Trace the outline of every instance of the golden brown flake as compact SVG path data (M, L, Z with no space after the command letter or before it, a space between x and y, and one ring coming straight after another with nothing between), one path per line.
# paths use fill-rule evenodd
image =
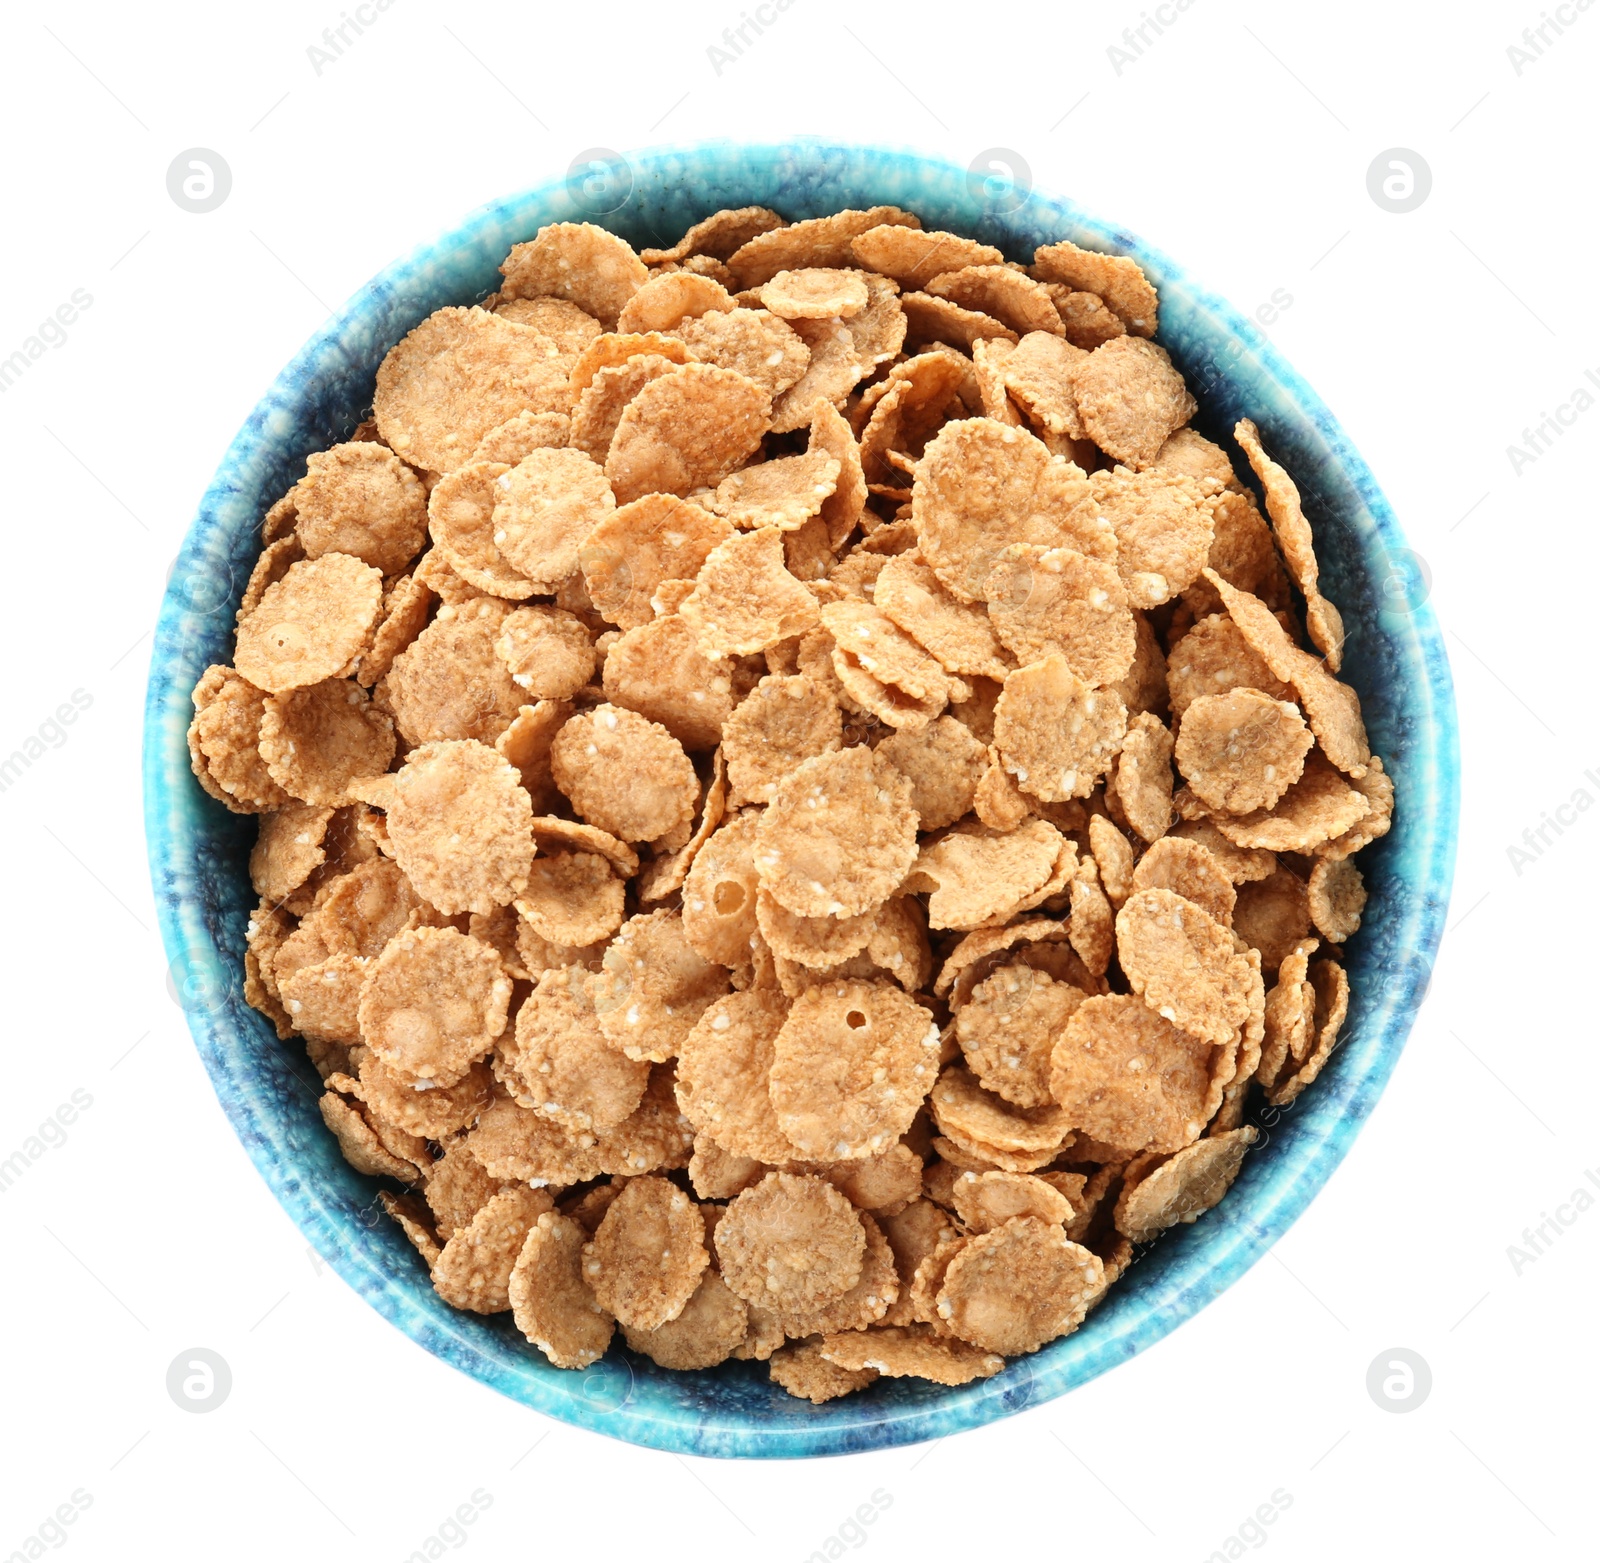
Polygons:
M1241 816L1256 810L1272 810L1301 776L1314 740L1297 707L1254 688L1239 687L1226 694L1200 695L1189 704L1182 718L1174 755L1178 768L1197 797L1210 808Z
M784 270L815 267L838 267L854 265L853 240L870 230L888 224L919 228L921 220L895 206L884 205L862 210L848 209L823 217L797 222L755 235L725 259L739 287L752 288L763 285Z
M364 689L352 680L333 679L266 698L260 724L260 755L274 781L287 793L310 803L337 807L350 803L349 785L355 778L385 772L394 756L395 740L392 719L373 707Z
M746 966L752 961L751 938L757 934L756 915L759 882L754 859L757 832L761 815L755 810L734 816L710 838L690 869L683 888L682 903L683 932L688 943L705 959L730 967Z
M870 1386L881 1375L873 1368L849 1369L838 1366L824 1357L822 1340L813 1340L783 1347L769 1358L770 1377L791 1395L818 1405Z
M908 289L918 289L934 277L967 267L996 266L1004 260L999 249L950 232L921 230L892 224L873 227L853 238L851 248L857 262L893 279Z
M1130 984L1149 1006L1174 1024L1220 1045L1232 1039L1248 1011L1248 963L1234 951L1232 934L1205 910L1167 889L1136 890L1117 915L1117 953Z
M267 587L255 609L239 623L234 660L240 676L271 695L346 674L370 641L382 597L381 572L348 554L331 553L291 565L282 579Z
M292 492L297 515L296 531L308 559L334 552L353 556L389 575L403 571L426 542L428 497L416 475L384 445L352 441L309 456L306 474Z
M505 279L502 293L508 299L550 297L568 300L601 322L608 329L614 328L620 310L649 276L643 263L626 241L590 223L558 223L542 227L531 242L515 245L500 269Z
M654 841L692 820L700 789L693 768L680 742L663 727L631 711L605 704L572 717L556 736L550 754L552 776L581 818L624 841Z
M1062 656L1053 654L1008 675L995 711L995 742L1006 768L1024 791L1049 803L1090 795L1097 780L1104 775L1122 741L1126 727L1126 708L1111 689L1094 689L1073 673Z
M1166 836L1152 844L1131 875L1130 890L1168 889L1201 907L1220 923L1230 926L1237 895L1232 882L1220 863L1206 847L1195 841Z
M1312 920L1320 933L1332 943L1342 943L1358 931L1367 896L1361 871L1349 858L1320 860L1313 866L1308 883L1308 905Z
M611 1043L632 1058L661 1063L677 1054L706 1008L728 991L728 972L704 959L686 940L681 913L673 908L631 917L605 952L601 972L590 989L601 1028Z
M1095 444L1117 461L1138 469L1151 464L1169 436L1193 416L1197 406L1164 349L1142 337L1129 335L1108 340L1072 368L1072 383L1084 429Z
M746 1302L771 1309L801 1310L819 1307L845 1294L859 1280L868 1243L862 1217L842 1194L823 1179L774 1171L732 1201L717 1227L715 1242L724 1281Z
M724 1154L771 1164L794 1159L799 1153L781 1129L766 1087L774 1057L774 1042L790 1010L783 994L767 990L724 995L706 1008L678 1049L677 1100L692 1124L715 1141Z
M1134 336L1153 337L1158 323L1158 300L1155 290L1132 257L1108 255L1084 249L1068 241L1036 248L1032 272L1035 277L1099 296Z
M761 386L739 373L710 364L692 363L648 383L628 405L620 420L607 457L606 473L619 503L629 503L650 492L686 495L695 488L714 486L754 452L771 419L770 396Z
M1306 758L1303 773L1272 807L1240 815L1213 813L1213 820L1220 832L1238 846L1281 852L1309 852L1351 829L1372 810L1367 798L1328 763L1321 750L1312 750Z
M586 1238L583 1227L551 1210L540 1215L529 1232L509 1278L508 1296L517 1328L558 1368L584 1368L604 1355L613 1334L613 1322L599 1304L584 1277L582 1256Z
M509 606L491 598L479 598L456 605L445 604L428 627L398 656L378 687L378 695L392 713L401 736L408 744L424 744L442 740L474 739L492 745L516 717L527 697L495 649Z
M782 533L777 527L766 527L735 535L712 549L700 570L693 592L679 604L679 610L695 631L707 655L747 655L807 631L818 621L816 599L786 568Z
M648 1176L631 1180L613 1201L583 1255L583 1272L599 1303L626 1328L651 1331L679 1317L697 1289L709 1263L703 1223L696 1206L682 1191L662 1177Z
M850 1372L870 1370L888 1377L914 1377L953 1387L995 1375L1005 1366L1004 1357L956 1339L936 1334L929 1325L908 1325L846 1332L824 1336L820 1350L825 1359Z
M1051 1104L1050 1086L1051 1055L1058 1035L1086 996L1079 988L1020 963L1001 966L973 988L970 997L956 1012L956 1035L967 1063L981 1086L1017 1106L1030 1109Z

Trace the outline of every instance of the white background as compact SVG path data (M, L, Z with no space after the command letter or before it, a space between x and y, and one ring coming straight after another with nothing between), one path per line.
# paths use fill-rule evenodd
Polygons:
M1507 56L1537 5L1287 7L1199 0L1119 76L1106 56L1138 5L867 7L801 0L720 76L706 54L739 6L436 4L399 0L320 77L306 55L340 5L298 3L15 9L4 27L2 358L78 287L93 305L0 401L5 595L0 753L17 746L78 688L93 706L0 800L5 968L1 1159L77 1089L93 1104L0 1200L6 1256L0 1556L23 1543L75 1488L93 1497L60 1545L75 1558L406 1558L477 1488L494 1501L464 1542L471 1557L806 1558L878 1488L893 1498L861 1546L874 1558L985 1554L1203 1560L1281 1487L1293 1500L1259 1545L1274 1558L1588 1556L1600 1209L1583 1214L1518 1275L1506 1251L1600 1166L1593 936L1600 813L1590 812L1517 874L1506 849L1599 770L1593 644L1598 409L1517 475L1506 448L1597 370L1593 93L1600 11L1585 12L1518 76ZM580 148L803 132L911 144L963 163L997 143L1022 154L1037 182L1141 233L1248 312L1281 288L1293 297L1268 332L1344 421L1428 564L1457 682L1465 768L1457 893L1431 996L1388 1092L1333 1182L1266 1260L1203 1314L1137 1360L1064 1399L937 1445L799 1464L702 1463L624 1447L544 1420L441 1365L384 1323L312 1257L231 1136L167 990L146 874L136 765L149 636L167 568L225 445L276 372L337 303L393 258L486 199L563 171ZM231 1398L204 1417L177 1410L163 1387L168 1362L202 1344L232 1365ZM193 145L220 151L235 181L221 209L197 217L167 198L167 164ZM1393 216L1367 196L1368 163L1395 145L1421 153L1435 182L1420 210ZM1396 1345L1422 1353L1434 1375L1426 1404L1395 1416L1367 1396L1367 1364Z

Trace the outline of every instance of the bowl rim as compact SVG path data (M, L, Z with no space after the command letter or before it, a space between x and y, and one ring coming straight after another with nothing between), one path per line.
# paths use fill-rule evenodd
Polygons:
M1452 885L1459 806L1459 738L1447 653L1432 607L1425 601L1406 610L1406 622L1426 683L1407 692L1427 699L1420 745L1429 777L1427 818L1407 821L1419 833L1419 877L1405 911L1403 971L1376 998L1374 1038L1323 1095L1314 1124L1296 1142L1294 1159L1275 1172L1270 1197L1256 1201L1248 1217L1221 1204L1204 1223L1203 1264L1186 1263L1085 1350L1015 1359L997 1378L927 1395L923 1402L876 1409L863 1403L849 1417L759 1425L746 1418L724 1424L693 1409L633 1400L633 1369L624 1392L612 1358L564 1380L589 1380L579 1392L507 1363L417 1304L415 1278L398 1276L348 1235L349 1219L283 1153L282 1137L238 1086L256 1083L230 1008L184 1004L191 1032L218 1098L259 1174L314 1248L357 1293L425 1349L509 1396L564 1421L646 1447L726 1457L804 1457L907 1444L984 1424L1067 1392L1156 1342L1235 1282L1301 1214L1344 1157L1395 1067L1428 986ZM573 182L560 175L480 206L385 267L345 301L279 373L228 447L185 535L157 621L146 706L143 776L150 867L170 976L212 985L225 980L218 954L180 888L196 870L195 841L184 815L196 793L184 740L186 695L168 674L172 651L196 605L182 591L184 557L198 558L210 520L277 436L269 409L303 396L306 382L339 361L341 335L404 283L417 283L441 255L458 254L511 210L549 200ZM1239 311L1150 244L1059 196L1048 199L1111 252L1131 255L1166 288L1179 283L1195 306L1244 343L1353 488L1387 552L1408 552L1398 521L1371 472L1321 398ZM905 146L796 137L736 142L723 138L651 146L622 155L632 171L680 167L709 157L788 158L823 172L840 156L868 163L883 185L891 168L914 180L963 174L950 161ZM1088 1328L1053 1345L1088 1340ZM577 211L573 217L605 223L603 215Z

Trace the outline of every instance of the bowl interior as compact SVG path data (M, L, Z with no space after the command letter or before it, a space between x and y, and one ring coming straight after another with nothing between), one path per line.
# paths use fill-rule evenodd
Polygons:
M1341 1159L1392 1071L1428 982L1452 878L1458 792L1456 723L1448 666L1438 627L1392 511L1326 407L1251 324L1143 242L1060 199L908 152L807 141L765 147L714 143L617 157L482 208L366 285L283 371L229 448L182 547L160 612L148 689L144 770L148 849L171 977L221 1103L264 1179L315 1247L372 1306L427 1349L506 1394L555 1417L646 1446L715 1456L805 1456L881 1447L950 1434L1064 1393L1161 1338L1238 1278L1298 1216ZM1202 404L1195 426L1219 442L1247 415L1299 484L1316 534L1325 590L1343 612L1349 635L1345 676L1360 693L1371 739L1397 784L1396 828L1361 860L1371 893L1362 929L1347 948L1353 1000L1343 1039L1321 1078L1290 1109L1251 1112L1263 1136L1221 1207L1153 1243L1078 1332L961 1389L886 1378L865 1392L818 1408L791 1398L751 1362L695 1373L665 1372L620 1345L583 1373L552 1369L509 1320L456 1313L434 1294L421 1261L377 1202L378 1183L346 1165L316 1109L321 1086L297 1044L284 1045L240 996L245 923L254 903L245 866L255 821L231 815L203 794L190 773L185 738L192 686L208 664L229 661L234 614L259 548L259 518L303 471L306 455L347 437L370 406L374 373L386 350L432 310L484 297L507 250L550 221L597 221L638 245L670 245L690 223L722 207L767 204L792 219L883 203L903 204L932 226L975 236L1026 262L1037 244L1063 240L1135 256L1162 293L1160 338Z

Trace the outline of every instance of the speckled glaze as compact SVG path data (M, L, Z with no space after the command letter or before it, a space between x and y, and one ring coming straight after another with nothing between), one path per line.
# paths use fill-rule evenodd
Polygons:
M1327 408L1250 323L1135 236L1092 218L1066 199L991 189L964 169L904 151L804 141L769 146L720 143L638 152L600 181L555 180L485 207L369 282L292 360L250 416L221 463L180 552L157 626L147 701L144 780L149 857L171 976L220 1102L265 1181L319 1253L382 1315L434 1355L541 1413L637 1444L708 1457L803 1457L873 1449L952 1434L1062 1395L1162 1338L1240 1277L1297 1218L1343 1158L1394 1068L1426 989L1451 885L1458 806L1458 745L1451 681L1441 636L1390 506ZM306 455L348 436L370 405L374 374L387 349L435 308L477 300L494 289L506 250L553 220L596 220L638 245L670 245L690 223L719 208L755 203L796 219L880 203L902 204L925 221L995 243L1013 260L1060 239L1135 256L1162 293L1160 337L1202 403L1196 426L1217 440L1248 415L1300 485L1317 537L1325 591L1341 609L1350 635L1345 675L1360 693L1371 738L1397 783L1396 829L1362 859L1371 892L1363 927L1348 949L1353 1001L1343 1041L1319 1081L1282 1115L1271 1114L1238 1182L1219 1209L1153 1243L1081 1330L983 1382L955 1389L884 1379L864 1393L815 1408L772 1385L762 1364L734 1363L700 1373L666 1373L620 1346L584 1373L553 1370L509 1323L456 1312L436 1298L420 1260L377 1203L378 1184L345 1164L317 1112L318 1083L297 1045L284 1046L240 997L245 921L254 901L244 864L256 824L209 801L192 778L185 742L192 687L207 664L229 660L234 613L259 547L258 520L303 469Z

